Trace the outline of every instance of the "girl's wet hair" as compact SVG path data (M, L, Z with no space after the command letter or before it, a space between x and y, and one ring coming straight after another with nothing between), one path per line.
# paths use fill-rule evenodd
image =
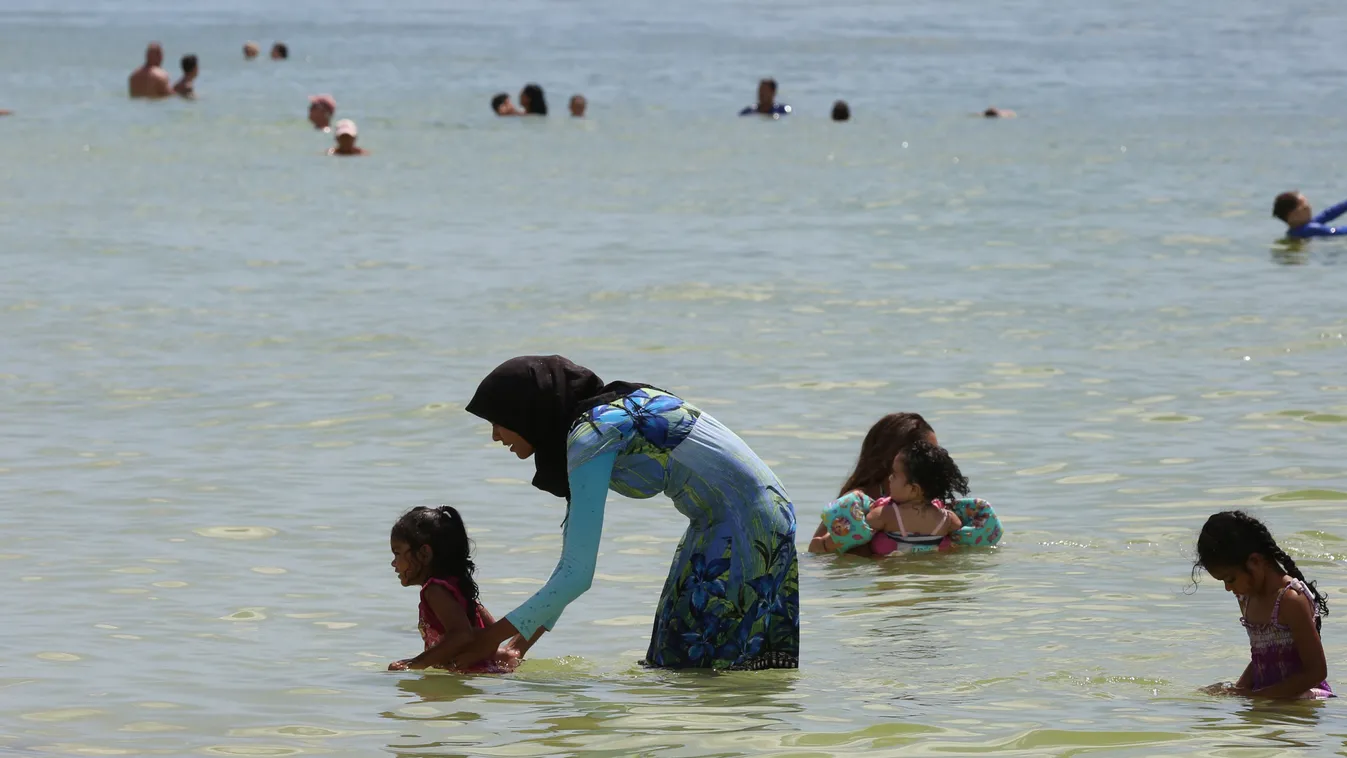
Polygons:
M1223 511L1209 517L1199 535L1196 548L1197 555L1193 569L1193 581L1197 581L1198 569L1209 571L1213 568L1244 569L1250 557L1256 553L1273 562L1286 574L1304 583L1312 595L1311 601L1318 608L1320 616L1329 614L1326 597L1317 590L1315 583L1307 581L1290 556L1279 547L1265 525L1258 519L1241 511ZM1316 616L1316 628L1321 627L1322 620Z
M946 501L953 500L956 494L965 496L969 491L969 483L946 449L923 439L911 444L896 456L897 465L901 465L909 483L917 485L921 490L925 499Z
M504 93L499 93L492 97L490 102L492 111L498 114L500 108L508 99L508 94Z
M400 517L391 530L391 539L405 542L414 551L427 544L433 549L429 575L442 579L456 579L460 590L467 599L471 608L479 604L479 591L474 578L475 565L471 558L471 544L466 533L466 528L457 510L450 506L442 505L437 507L417 506Z
M521 92L521 101L527 97L527 103L524 108L528 114L535 115L547 115L547 106L543 90L538 84L530 83L525 86Z
M923 417L915 413L894 413L885 416L876 422L866 434L855 466L839 493L839 497L855 490L868 491L883 484L891 473L894 460L901 451L919 440L927 440L934 435L934 430Z

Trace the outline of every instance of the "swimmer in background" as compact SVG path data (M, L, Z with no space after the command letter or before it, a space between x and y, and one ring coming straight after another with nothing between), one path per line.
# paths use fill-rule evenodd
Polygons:
M491 107L493 112L498 116L518 116L523 114L511 101L508 93L501 92L495 95L491 100Z
M574 94L569 101L569 110L572 117L577 118L584 118L587 106L587 100L582 94Z
M163 51L158 42L152 42L146 48L144 64L130 75L128 83L130 97L134 99L160 99L170 97L173 93L170 77L161 67L163 60Z
M310 104L308 114L308 119L316 129L326 132L330 131L330 122L335 113L337 107L334 98L327 94L314 95L309 98Z
M357 156L366 155L368 151L356 145L358 131L355 122L349 119L342 119L335 124L334 132L336 145L328 150L327 155L344 156Z
M839 100L834 103L831 115L831 119L836 122L848 121L850 118L850 110L848 105L845 101Z
M249 41L243 45L243 53L245 60L252 60L256 59L259 53L259 48L256 43Z
M183 76L173 87L173 91L180 96L187 99L195 99L194 82L198 74L198 60L196 55L190 54L181 58L181 65Z
M531 116L546 116L548 112L544 91L540 86L534 83L528 83L519 93L520 115Z
M738 115L743 116L761 115L776 119L791 113L791 106L777 103L775 99L778 89L777 82L770 77L760 80L758 87L758 100L756 104L744 108Z
M1001 118L1014 118L1018 115L1012 110L993 107L989 107L980 114L986 118L990 119Z
M271 49L270 54L270 58L273 60L284 60L288 59L288 48L283 42L276 42Z
M1297 239L1347 234L1347 227L1327 226L1331 222L1347 212L1347 200L1335 205L1316 215L1304 195L1297 191L1283 192L1275 198L1272 215L1288 225L1287 237Z

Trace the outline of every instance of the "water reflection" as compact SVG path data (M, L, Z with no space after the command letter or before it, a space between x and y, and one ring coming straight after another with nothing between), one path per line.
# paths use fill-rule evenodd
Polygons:
M633 675L556 679L557 665L547 660L534 662L532 675L527 664L516 676L472 679L455 675L437 674L401 679L397 687L416 701L381 716L400 721L401 739L388 747L394 754L410 756L469 747L474 754L551 755L581 751L590 754L626 755L678 750L695 734L698 745L717 735L754 735L764 732L795 733L797 720L804 712L803 693L797 691L799 673L788 671L719 673L631 670ZM481 709L492 714L491 729L483 734L480 729ZM780 736L767 740L779 746Z
M1221 698L1213 703L1213 707L1221 708L1234 705L1228 716L1202 718L1194 727L1194 731L1219 733L1228 738L1243 738L1236 743L1243 748L1266 748L1270 744L1278 749L1326 746L1319 731L1321 718L1327 705L1327 701L1309 700L1288 701L1244 698Z
M1307 241L1298 239L1284 239L1274 244L1270 251L1273 262L1283 265L1305 265L1309 263L1310 255L1310 248Z
M473 685L473 677L437 672L430 672L419 676L402 677L397 683L398 689L415 700L416 704L423 705L431 703L447 703L479 696L485 694L483 690ZM385 718L422 720L426 715L405 714L403 708L395 712L386 712L381 715Z

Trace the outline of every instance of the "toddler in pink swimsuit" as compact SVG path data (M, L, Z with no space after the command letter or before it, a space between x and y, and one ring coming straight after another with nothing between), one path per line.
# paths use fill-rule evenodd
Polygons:
M480 602L465 526L456 509L449 506L430 507L418 506L402 516L391 530L390 545L394 556L392 564L403 586L421 585L418 627L423 640L423 653L390 664L389 670L423 669L433 667L475 672L499 672L511 670L519 659L506 651L499 652L494 658L480 661L458 661L454 655L472 641L474 634L495 621Z

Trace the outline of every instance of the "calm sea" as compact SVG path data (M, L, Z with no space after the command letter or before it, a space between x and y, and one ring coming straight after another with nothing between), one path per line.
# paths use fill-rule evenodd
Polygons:
M585 2L5 0L0 5L0 140L0 753L72 755L726 756L921 755L1317 755L1342 753L1347 717L1337 703L1265 704L1203 696L1198 687L1239 676L1249 655L1235 602L1217 583L1189 578L1196 530L1211 511L1240 506L1260 514L1337 611L1323 625L1332 682L1347 684L1347 359L1346 248L1331 241L1287 248L1269 211L1276 192L1299 187L1321 208L1347 196L1340 168L1347 5L1316 3L1017 0ZM683 522L668 501L611 498L596 583L511 677L385 673L387 662L418 652L415 590L400 588L388 564L387 531L401 510L420 502L458 505L476 539L485 602L502 615L548 577L559 549L562 504L526 485L532 470L489 441L489 428L461 410L479 379L504 357L559 351L611 378L647 381L678 391L741 434L787 483L805 532L844 478L870 422L897 409L924 413L1010 530L1000 551L880 563L802 556L803 669L723 676L640 670L654 605ZM128 103L124 81L149 39L201 59L198 102ZM307 95L322 92L359 124L369 158L333 161L305 119ZM557 116L544 121L493 119L488 99L538 81ZM733 116L771 75L796 113L777 123ZM242 61L244 41L288 43L289 62ZM1017 110L1021 118L997 122L971 117L990 104ZM590 100L586 121L561 117L574 91ZM851 102L851 124L826 120L836 98Z

